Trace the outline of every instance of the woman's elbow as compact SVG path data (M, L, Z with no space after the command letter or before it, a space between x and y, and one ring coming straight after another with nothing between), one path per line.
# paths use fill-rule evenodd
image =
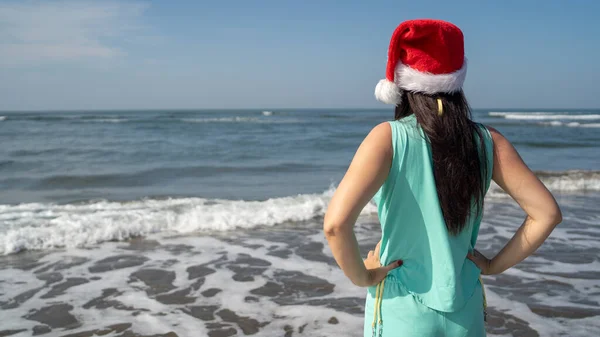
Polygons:
M560 209L561 208L557 205L553 213L552 214L552 221L554 226L556 226L562 222L563 221L562 212Z
M323 231L325 235L327 238L336 236L342 231L344 226L338 222L328 221L326 218L323 225Z
M557 204L551 205L553 206L548 205L547 207L538 209L536 212L530 213L527 214L528 218L545 227L549 230L553 230L557 225L561 223L563 219L562 214L560 208Z
M553 228L555 227L563 221L562 213L558 204L556 204L551 208L546 210L544 213L543 221L549 225Z
M343 221L340 217L335 216L332 214L326 214L324 218L323 227L323 232L327 238L336 236L340 233L348 229L347 221Z

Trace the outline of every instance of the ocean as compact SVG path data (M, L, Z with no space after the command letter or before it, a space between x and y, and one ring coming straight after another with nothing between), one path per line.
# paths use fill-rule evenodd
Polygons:
M358 145L374 125L393 118L393 110L362 109L346 110L204 110L0 112L0 336L88 336L103 334L114 336L199 336L222 337L238 335L277 336L362 336L364 289L353 286L334 263L321 230L323 214ZM515 146L527 163L554 193L562 209L564 220L536 254L503 274L483 278L490 307L487 326L489 336L600 336L600 110L517 110L475 109L473 119L499 129ZM524 212L494 184L486 197L486 207L477 247L490 257L504 245L524 219ZM357 223L356 232L363 254L374 247L380 236L375 206L367 205Z

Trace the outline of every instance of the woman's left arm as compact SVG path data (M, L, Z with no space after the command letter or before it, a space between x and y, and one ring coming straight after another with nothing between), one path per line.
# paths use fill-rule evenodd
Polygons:
M382 267L367 269L361 257L357 241L353 229L355 223L361 211L372 198L387 178L391 165L393 156L391 126L386 122L375 127L364 140L357 151L344 177L340 183L330 203L324 219L324 232L335 259L348 278L355 284L359 286L369 286L377 284L384 278L390 270L399 266L398 262Z

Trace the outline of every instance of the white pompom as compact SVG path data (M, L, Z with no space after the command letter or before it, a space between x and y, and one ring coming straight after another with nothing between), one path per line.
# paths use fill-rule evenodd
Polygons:
M381 79L378 83L375 89L375 95L376 99L384 103L396 105L400 104L402 96L401 94L401 90L395 83L390 81L386 79Z

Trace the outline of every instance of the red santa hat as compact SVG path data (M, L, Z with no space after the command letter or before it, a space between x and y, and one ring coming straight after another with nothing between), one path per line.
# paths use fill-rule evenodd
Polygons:
M461 89L466 76L467 66L466 59L464 55L464 39L461 30L456 26L448 22L437 20L423 19L403 22L397 27L392 36L389 47L386 74L386 79L380 80L375 89L375 96L378 100L387 104L400 104L403 90L429 94L457 92Z

